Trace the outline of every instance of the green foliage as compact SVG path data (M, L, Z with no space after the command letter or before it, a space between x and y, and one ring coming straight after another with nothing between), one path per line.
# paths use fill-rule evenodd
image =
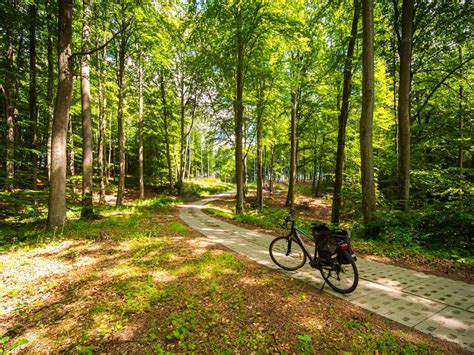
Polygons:
M237 221L265 226L273 228L279 226L282 222L284 218L288 215L288 211L286 209L276 208L263 208L262 211L246 211L243 213L239 214L234 217Z
M297 341L296 345L297 349L303 353L304 354L311 354L315 353L316 349L313 347L312 342L312 338L309 334L305 334L303 335L297 335L296 337Z
M188 229L184 224L175 222L172 222L168 224L168 228L173 231L180 234L185 234L188 230Z
M223 192L233 189L234 185L229 183L225 183L215 179L205 178L189 181L185 181L183 189L184 193L189 196L197 196L202 197Z
M360 353L377 352L383 354L389 354L393 353L402 354L414 354L430 352L430 349L428 344L421 342L414 344L407 343L396 337L389 332L386 332L381 335L372 335L369 333L364 336L357 336L353 337L351 352Z
M361 241L367 241L365 249L369 246L373 247L375 252L396 256L413 253L440 256L470 264L474 262L472 255L473 245L472 236L474 232L474 220L472 212L467 209L456 208L447 206L442 210L430 208L410 212L392 211L380 211L377 215L377 221L367 227L378 231L379 235L373 240L366 235L364 227L358 225L354 230L354 236Z
M0 340L0 354L3 355L11 354L17 349L23 345L25 345L29 343L29 342L26 338L20 337L15 338L11 338L8 336L3 336Z

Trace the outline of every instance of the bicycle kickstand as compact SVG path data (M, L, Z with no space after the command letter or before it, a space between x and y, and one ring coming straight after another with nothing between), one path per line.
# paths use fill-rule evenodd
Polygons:
M323 290L326 283L326 280L324 280L323 284L320 290L320 292L321 294Z

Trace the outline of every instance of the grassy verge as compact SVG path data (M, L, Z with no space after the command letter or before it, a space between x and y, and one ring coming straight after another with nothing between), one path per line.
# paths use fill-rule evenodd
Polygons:
M227 191L235 188L235 184L226 183L216 179L212 178L203 178L194 180L184 181L183 191L185 195L190 196L203 197Z

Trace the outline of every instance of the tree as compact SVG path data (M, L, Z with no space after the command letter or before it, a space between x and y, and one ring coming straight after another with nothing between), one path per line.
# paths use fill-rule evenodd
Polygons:
M68 125L68 118L71 101L73 78L73 74L71 58L72 52L72 26L73 4L73 0L58 0L58 87L52 132L51 166L50 185L48 209L48 226L51 228L59 228L64 222L66 214L66 200L65 196L66 180L66 141Z
M5 46L5 64L6 72L4 84L2 88L5 102L6 134L6 152L5 157L6 177L5 190L11 192L14 186L14 124L15 114L14 87L14 75L13 77L14 69L14 36L12 27L11 18L5 14L4 20L6 45Z
M139 136L138 151L139 173L139 198L144 200L145 196L144 186L143 163L143 66L141 60L141 52L138 59L139 63Z
M236 13L236 49L237 53L236 74L236 94L234 106L235 118L235 142L236 186L237 191L236 198L236 213L239 214L243 212L244 208L244 186L243 163L243 147L242 143L243 129L243 110L244 112L243 100L244 78L243 79L244 65L244 53L243 28L243 24L241 4L238 4L235 9Z
M165 142L166 156L168 175L168 183L169 187L168 187L170 194L173 190L173 178L171 157L170 150L170 146L169 119L169 114L166 96L164 77L163 72L160 75L160 89L162 105L163 118L163 122Z
M402 8L402 34L399 43L400 66L399 79L398 118L399 132L399 191L399 198L402 209L406 211L408 207L410 191L410 101L411 77L412 77L411 69L412 49L413 27L413 22L414 0L404 0ZM397 8L397 2L393 3Z
M351 94L352 69L352 65L354 49L357 38L357 31L360 8L360 0L354 0L354 12L352 22L351 32L347 50L347 54L345 59L344 70L343 93L341 109L338 120L338 135L337 144L336 165L334 187L331 222L334 223L339 223L341 203L342 203L342 188L344 169L344 156L346 129L347 122L349 114L349 102Z
M29 6L30 28L30 41L29 45L30 49L30 72L29 95L30 126L31 151L32 181L33 188L36 188L38 158L37 149L38 131L37 133L38 119L36 76L36 33L37 11L37 7L33 4Z
M364 222L367 224L375 219L376 200L375 193L374 166L373 159L372 136L374 101L374 40L373 17L373 0L363 0L362 12L363 32L362 67L362 106L360 124L360 141L361 163L362 201L362 211L364 218Z
M47 112L48 123L47 142L47 167L48 181L50 180L51 166L51 160L52 131L54 116L54 69L53 46L53 18L54 20L52 5L52 0L46 0L46 4L47 16L46 20L47 24L47 92L46 96Z
M118 61L117 82L119 90L118 95L117 121L118 133L119 177L116 204L117 206L122 205L123 199L123 195L125 184L125 142L123 122L123 111L125 92L124 88L125 70L125 66L126 56L129 44L129 34L124 32L127 26L125 20L122 18L121 27L121 31L118 52ZM122 2L122 12L125 12L126 5Z
M81 218L91 218L93 215L93 170L92 147L92 129L90 95L90 64L89 66L90 56L88 53L90 45L90 29L89 25L91 14L91 0L83 0L83 25L82 48L83 54L81 60L81 92L82 114L83 149L82 184L82 203Z

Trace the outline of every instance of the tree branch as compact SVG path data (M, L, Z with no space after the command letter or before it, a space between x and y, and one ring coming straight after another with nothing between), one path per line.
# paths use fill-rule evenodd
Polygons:
M419 117L419 116L421 112L427 104L430 99L439 87L453 74L465 64L474 59L474 56L471 56L463 62L451 70L449 72L442 80L435 85L421 106L417 111L414 117L415 118Z
M111 42L120 34L122 33L130 26L131 22L129 22L120 30L114 34L113 35L112 37L103 44L100 46L92 49L86 52L76 52L71 55L71 57L85 55L89 55L101 50L104 48Z

